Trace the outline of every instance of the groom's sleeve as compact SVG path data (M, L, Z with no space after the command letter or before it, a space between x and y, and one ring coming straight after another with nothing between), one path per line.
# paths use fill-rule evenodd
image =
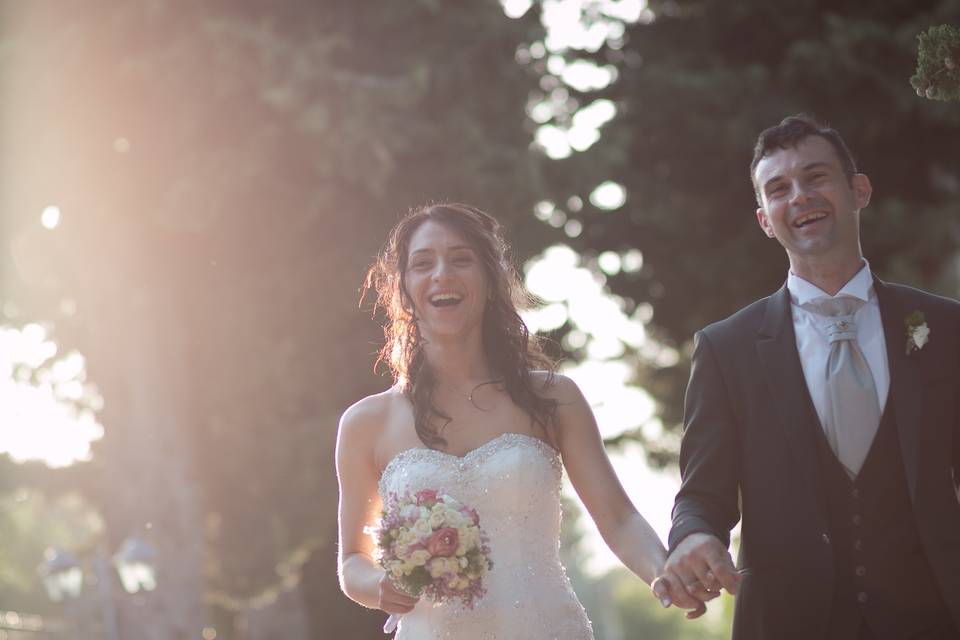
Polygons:
M676 498L672 516L672 526L668 539L670 552L686 537L693 533L704 532L716 536L725 546L729 546L730 531L739 518L739 432L722 372L707 334L702 331L696 334L690 379L685 397L684 426L680 455L681 487Z
M958 500L960 500L960 414L955 416L955 421L953 427L953 457L952 462L954 486L958 495ZM960 335L960 311L953 314L956 321L955 335ZM960 375L953 381L957 392L956 397L960 397ZM960 361L960 343L958 345L957 361Z

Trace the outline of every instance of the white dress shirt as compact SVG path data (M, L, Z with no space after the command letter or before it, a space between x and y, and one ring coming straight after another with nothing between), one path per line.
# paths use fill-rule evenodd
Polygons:
M882 415L888 395L890 379L884 333L877 296L873 286L873 277L868 264L864 260L864 266L835 296L831 296L816 286L790 272L787 281L787 286L791 299L791 308L798 353L807 386L821 425L825 425L827 404L826 395L826 364L831 349L826 330L831 319L806 309L801 306L818 298L850 296L867 301L854 315L857 334L856 340L865 358L873 376Z

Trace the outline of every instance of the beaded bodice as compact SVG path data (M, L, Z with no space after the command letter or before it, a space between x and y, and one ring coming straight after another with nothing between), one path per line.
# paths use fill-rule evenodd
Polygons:
M471 610L454 603L434 604L423 600L401 619L397 640L420 640L448 638L492 640L498 638L527 639L590 640L593 636L585 612L572 591L559 559L561 464L558 452L541 440L524 434L504 433L462 457L424 448L407 449L391 460L383 471L379 485L380 495L439 488L480 513L480 524L489 537L493 568L485 578L486 596Z

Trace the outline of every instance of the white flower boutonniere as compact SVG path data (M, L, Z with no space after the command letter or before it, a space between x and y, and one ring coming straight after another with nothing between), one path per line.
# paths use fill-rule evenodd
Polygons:
M930 330L926 323L924 314L918 310L910 314L905 320L907 340L906 345L906 352L908 355L913 351L922 349L925 344L929 341Z

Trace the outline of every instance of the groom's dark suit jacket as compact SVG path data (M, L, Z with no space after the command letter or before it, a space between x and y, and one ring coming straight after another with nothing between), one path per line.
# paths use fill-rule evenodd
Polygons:
M709 532L728 544L730 530L742 516L740 567L747 573L737 597L733 639L823 639L829 620L836 581L833 545L829 535L826 487L818 457L819 424L809 396L796 346L787 286L698 333L685 405L685 425L680 458L682 485L677 497L669 539L671 551L691 532ZM960 303L914 289L875 281L886 340L892 410L903 468L889 471L904 474L920 543L948 613L960 630L960 384ZM928 344L907 355L906 318L916 310L923 312L930 331Z

